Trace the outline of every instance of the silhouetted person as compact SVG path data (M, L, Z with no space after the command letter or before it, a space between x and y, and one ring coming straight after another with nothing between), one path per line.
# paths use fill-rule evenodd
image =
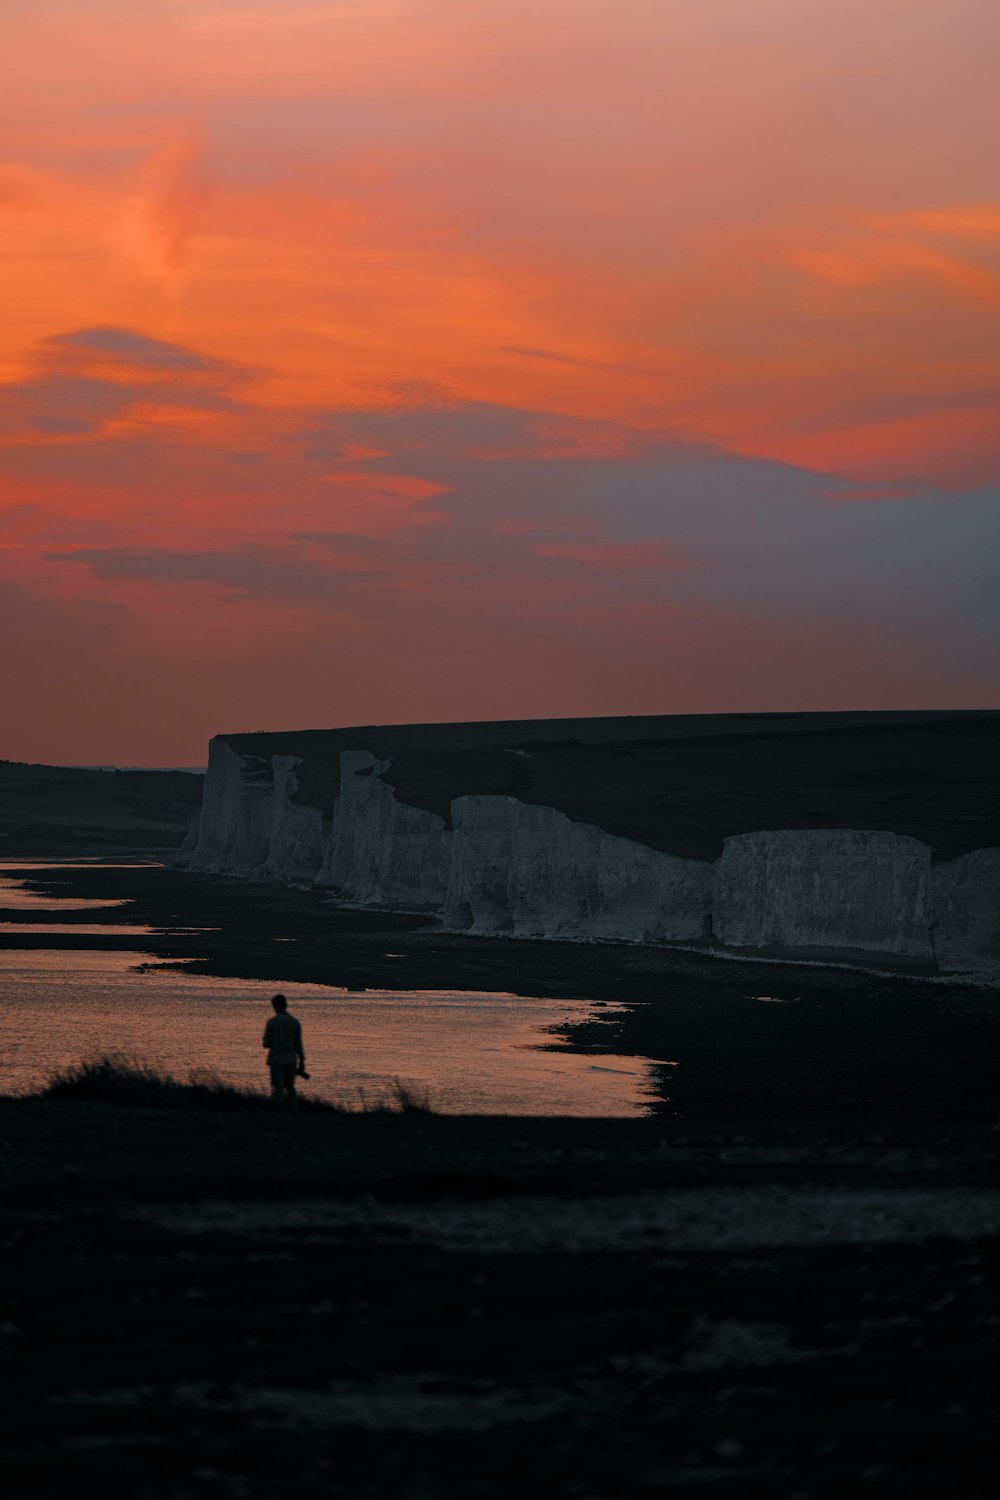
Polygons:
M263 1045L268 1051L267 1061L270 1072L272 1097L279 1108L287 1099L290 1109L298 1108L295 1082L297 1071L305 1077L305 1062L300 1021L288 1012L286 996L277 993L271 1001L275 1014L267 1021L263 1036Z

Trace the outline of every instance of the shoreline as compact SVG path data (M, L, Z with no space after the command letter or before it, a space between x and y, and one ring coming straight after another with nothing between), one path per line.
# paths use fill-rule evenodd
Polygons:
M850 974L895 975L936 984L969 985L1000 989L1000 963L988 968L943 969L934 961L886 951L808 946L796 948L777 945L754 948L725 947L712 941L649 941L582 936L518 935L473 932L443 927L439 912L405 907L375 907L337 899L323 887L284 882L249 881L243 877L175 868L169 861L169 851L154 848L134 851L116 850L87 855L28 856L22 861L0 853L0 874L34 873L42 889L48 884L38 876L41 869L52 867L87 870L158 868L186 879L201 879L257 889L295 893L317 899L322 909L348 918L373 919L373 925L388 932L398 931L401 924L432 930L437 939L513 945L640 951L667 955L683 953L702 958L745 965L771 965L842 970ZM45 912L17 911L17 922L44 924ZM61 920L87 922L87 912L70 910ZM0 904L0 922L14 915ZM115 921L114 908L107 908L109 924ZM124 913L118 919L128 926Z
M450 989L625 1004L622 1014L592 1017L565 1027L551 1047L675 1061L679 1066L659 1069L660 1096L652 1108L659 1117L693 1123L852 1123L899 1127L929 1113L942 1122L993 1123L999 1110L995 1078L1000 1074L1000 1008L991 989L970 976L929 976L762 957L737 959L687 947L502 938L445 933L430 916L339 907L325 893L136 863L25 871L31 889L73 900L125 900L128 906L78 909L76 920L123 925L122 936L0 934L0 948L94 948L137 952L148 966L244 980L250 985L311 983L358 992ZM130 935L129 920L165 930Z

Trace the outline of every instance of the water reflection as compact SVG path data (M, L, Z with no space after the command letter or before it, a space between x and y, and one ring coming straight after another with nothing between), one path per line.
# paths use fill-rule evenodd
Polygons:
M104 936L111 935L123 937L140 934L147 935L164 930L143 924L126 922L117 924L40 922L17 922L0 920L0 935L7 934L31 935L41 937L47 934L90 936Z
M302 1020L313 1095L354 1105L360 1093L376 1094L396 1076L425 1090L437 1112L627 1116L645 1113L653 1083L653 1064L648 1060L544 1050L552 1027L591 1015L590 1003L534 999L496 993L368 990L360 995L326 985L285 985L291 1008ZM39 1087L54 1070L107 1052L142 1057L184 1078L193 1069L211 1069L229 1083L263 1089L266 1082L261 1035L275 986L160 969L135 972L145 956L132 952L10 950L0 952L0 984L4 998L0 1090L15 1093ZM601 1015L612 1015L621 1007L607 1007Z
M0 949L0 1092L37 1090L55 1070L111 1052L143 1059L184 1078L193 1070L213 1070L227 1083L264 1090L267 1084L261 1037L272 993L283 988L303 1025L310 1080L306 1092L355 1107L361 1094L378 1098L395 1077L426 1092L436 1112L629 1116L644 1114L655 1096L655 1062L604 1054L592 1047L584 1054L549 1049L562 1025L579 1020L613 1019L624 1007L481 992L367 990L218 978L157 966L142 952L75 949ZM114 934L121 937L158 930L125 921L114 924L58 922L70 910L128 904L32 896L8 873L0 876L0 907L53 913L54 921L0 922L0 932ZM51 864L16 865L17 871L52 870Z
M119 908L128 904L122 899L73 898L72 902L62 901L48 894L40 895L21 889L5 879L0 879L0 907L9 910L30 910L50 913L55 917L65 915L68 910L86 911L100 909Z
M10 866L0 861L0 908L12 911L32 911L52 913L54 917L66 914L68 910L81 911L98 909L119 908L129 904L123 900L78 898L70 900L49 894L37 894L27 889L19 875L41 870L50 875L54 866L42 864L18 864Z

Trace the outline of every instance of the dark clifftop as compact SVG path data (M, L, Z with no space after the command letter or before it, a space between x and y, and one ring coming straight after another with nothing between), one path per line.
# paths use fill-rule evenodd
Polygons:
M452 800L467 794L499 795L554 808L573 820L687 858L717 859L727 836L770 829L851 827L909 835L930 846L936 859L950 859L977 848L1000 846L1000 712L913 711L858 713L692 715L379 726L219 736L240 756L259 758L263 770L276 754L300 757L294 801L329 814L340 789L340 753L363 749L391 764L382 776L400 802L449 819Z

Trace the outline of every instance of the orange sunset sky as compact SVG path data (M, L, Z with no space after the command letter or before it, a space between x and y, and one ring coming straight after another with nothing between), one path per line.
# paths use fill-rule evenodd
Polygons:
M777 709L1000 706L1000 4L993 0L136 0L5 0L0 13L0 613L4 657L0 757L56 761L199 765L216 731L438 719Z

